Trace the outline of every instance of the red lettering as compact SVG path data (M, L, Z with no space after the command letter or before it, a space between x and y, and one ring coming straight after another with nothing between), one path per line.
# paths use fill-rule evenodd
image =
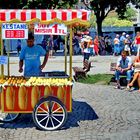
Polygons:
M62 34L67 34L63 31L65 30L62 30Z
M38 28L41 28L41 24L38 24Z
M40 29L35 29L36 34L37 33L40 32Z
M58 27L58 25L56 24L53 26L51 27L54 28L54 33L57 33Z
M49 27L49 25L43 24L38 24L38 28L44 28Z
M48 29L48 32L51 33L52 33L52 29Z
M42 24L42 28L45 28L47 26L44 24Z
M25 31L23 30L6 30L5 33L5 37L8 38L24 38L25 36Z
M58 29L58 32L61 33L61 29Z
M52 29L35 29L35 33L42 34L42 33L46 33L47 34L52 33Z

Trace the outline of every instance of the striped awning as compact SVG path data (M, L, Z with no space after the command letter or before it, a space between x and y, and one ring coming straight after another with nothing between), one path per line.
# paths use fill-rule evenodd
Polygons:
M21 10L0 10L0 22L19 22L17 21L24 22L29 22L38 21L43 22L47 24L50 24L52 22L62 22L68 25L74 24L76 23L83 24L87 24L87 20L88 22L90 19L90 13L92 12L83 9L79 10L72 9L64 10L66 9L58 10L30 10L25 9Z

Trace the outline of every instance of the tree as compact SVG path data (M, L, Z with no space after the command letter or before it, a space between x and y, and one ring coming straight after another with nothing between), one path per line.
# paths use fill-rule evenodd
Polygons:
M61 9L74 7L72 6L78 2L78 0L69 0L71 1L65 0L51 0L51 3L50 0L30 0L25 7L27 9L57 9L55 8L60 9L61 7Z
M69 0L71 1L65 0L0 0L0 8L3 9L23 9L21 8L26 9L55 9L55 8L59 9L62 8L60 9L69 8L73 8L74 4L75 4L79 1L77 0Z
M127 4L131 1L129 0L114 0L116 1L112 0L90 0L89 4L86 3L86 0L84 0L84 2L88 9L93 10L96 17L97 28L98 34L99 35L103 36L102 35L102 24L105 18L106 18L110 11L115 10L118 14L119 17L122 18L124 17L124 14L126 10Z
M103 26L119 26L117 27L126 26L133 26L134 23L133 22L136 18L137 14L136 16L136 10L131 8L132 7L128 6L126 12L124 14L124 18L122 19L118 18L118 16L116 12L114 11L110 12L108 16L107 17L103 22Z
M140 9L140 0L131 0L132 4L134 4L136 9Z
M125 19L132 21L132 20L136 18L136 10L135 10L131 8L129 6L124 14Z
M19 9L20 7L19 6L21 2L21 0L15 0L17 1L13 0L0 0L0 8L3 9ZM23 0L23 1L24 1L25 0Z

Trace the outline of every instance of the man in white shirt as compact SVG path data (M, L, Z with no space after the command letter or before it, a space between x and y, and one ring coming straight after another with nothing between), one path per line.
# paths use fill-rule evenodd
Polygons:
M123 51L125 46L124 42L126 38L125 36L126 34L127 33L123 32L121 37L120 38L120 52L122 52Z
M114 55L119 55L120 51L120 43L119 36L118 33L114 39Z
M121 56L118 58L117 63L115 74L115 78L117 82L117 88L121 89L119 88L121 88L120 85L120 75L126 75L127 76L126 81L127 79L127 88L129 88L128 83L129 85L132 75L132 60L128 55L127 57L127 52L126 51L122 51Z
M128 52L129 56L131 55L131 51L130 46L131 44L130 37L127 33L126 38L124 41L124 45L125 44L124 50Z

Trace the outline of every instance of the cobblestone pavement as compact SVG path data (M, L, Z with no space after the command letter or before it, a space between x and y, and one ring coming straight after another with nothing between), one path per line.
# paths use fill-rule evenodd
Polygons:
M140 140L140 94L136 91L130 92L123 90L114 89L113 86L90 85L86 85L78 83L75 83L73 90L73 111L68 117L67 121L65 125L61 130L53 131L42 131L37 129L34 124L31 115L27 115L23 114L18 121L14 123L10 123L0 124L0 139L3 140L28 140L32 139L34 140L38 139L47 140L54 140L58 139L67 140Z
M61 130L53 131L42 131L37 129L33 122L31 114L25 115L27 114L23 114L16 122L10 123L0 123L0 140L35 140L39 139L46 140L57 140L55 139L62 140L140 140L140 95L137 90L130 92L124 89L122 90L116 89L112 86L94 85L88 85L79 83L75 83L73 87L73 109L72 113L68 115L67 121L65 125ZM109 58L106 64L105 62L104 65L109 64ZM98 60L93 64L95 67ZM106 70L106 65L105 68Z

